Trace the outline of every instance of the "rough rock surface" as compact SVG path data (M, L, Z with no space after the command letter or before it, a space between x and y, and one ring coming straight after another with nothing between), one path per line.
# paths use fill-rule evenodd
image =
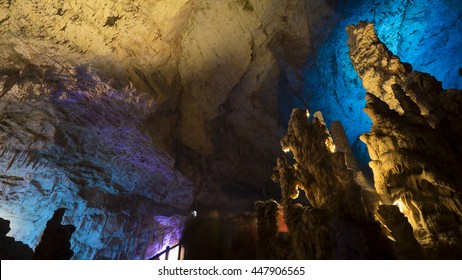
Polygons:
M148 258L162 248L162 240L178 229L175 221L188 212L192 197L192 184L174 168L174 160L160 149L153 146L151 138L143 129L143 122L150 113L150 97L131 88L116 89L107 82L102 80L93 68L84 66L76 67L51 61L44 65L35 65L22 54L31 53L37 55L31 48L21 54L6 46L1 61L4 92L0 104L0 139L1 147L0 170L1 215L12 222L12 235L32 247L37 245L47 219L57 207L68 208L68 216L65 221L76 226L76 231L71 242L75 253L74 258L82 259L101 258ZM156 220L160 217L171 217L171 222L160 226Z
M409 64L402 63L398 57L394 56L378 38L371 23L360 22L359 25L348 27L350 54L353 64L363 82L364 87L371 92L366 95L367 104L364 110L370 117L373 123L370 133L365 133L360 139L367 144L371 159L370 166L374 173L375 188L384 201L396 204L407 217L412 226L416 239L423 247L427 258L461 258L462 247L462 166L460 160L462 153L462 128L461 121L462 92L457 90L444 90L440 82L428 74L413 71Z
M281 141L283 149L292 153L296 164L290 165L285 158L279 158L272 178L281 185L282 201L285 221L289 230L288 237L290 245L286 248L289 257L297 259L376 259L393 258L387 239L381 233L380 226L366 210L361 194L361 188L355 181L353 171L347 167L345 154L341 152L336 152L332 139L319 112L315 113L313 123L308 123L306 111L294 108L287 133ZM293 200L297 198L302 189L310 205L293 204ZM262 230L271 230L268 226ZM271 220L271 214L266 216ZM263 209L257 209L261 213Z
M273 162L280 153L278 142L283 132L278 115L278 90L280 85L299 76L307 55L337 21L335 1L326 0L308 1L250 0L150 1L130 0L66 1L62 0L28 1L0 1L0 142L2 154L0 158L1 215L13 221L12 235L33 247L39 242L39 235L53 210L62 207L69 209L65 223L74 224L77 229L71 241L76 258L148 258L179 238L182 221L194 198L193 208L217 208L237 211L251 207L253 200L278 192L270 179Z
M361 167L366 169L369 159L366 145L359 140L360 135L370 130L371 122L368 116L361 110L365 105L364 95L365 91L348 55L347 35L345 31L346 26L359 21L366 21L374 23L379 38L393 53L412 65L414 69L423 72L430 73L443 83L443 88L462 88L462 77L458 75L458 69L462 67L462 6L459 0L434 0L430 1L392 0L349 0L339 2L338 12L341 16L341 20L327 38L316 49L311 55L307 62L306 70L303 75L304 83L302 96L310 106L311 111L322 111L328 125L335 120L340 120L345 127L347 136ZM297 98L292 97L291 106L286 108L299 107L304 107ZM287 119L290 115L290 109L285 112ZM289 94L283 96L291 99Z

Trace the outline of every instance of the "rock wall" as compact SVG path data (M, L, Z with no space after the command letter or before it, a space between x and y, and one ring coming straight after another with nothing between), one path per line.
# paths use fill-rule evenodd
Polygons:
M347 167L345 154L336 150L329 132L326 127L321 114L317 112L312 123L308 123L307 111L295 108L292 114L287 133L281 141L281 145L285 151L292 153L295 164L289 164L286 158L279 158L274 171L273 179L280 185L282 197L281 203L285 222L288 228L287 245L282 246L275 232L274 206L271 202L257 203L257 216L260 220L258 225L263 225L259 230L265 233L267 242L274 243L271 247L265 248L263 254L267 258L279 258L283 256L293 259L387 259L395 257L386 238L382 233L379 225L372 217L372 213L368 212L362 198L360 186L355 182L353 170ZM300 194L301 189L310 203L304 205L293 202ZM276 252L281 246L286 253Z
M151 138L143 130L143 122L150 111L150 97L131 88L116 89L101 79L95 70L87 67L55 64L43 66L33 64L22 55L8 47L9 56L2 60L3 95L0 104L1 173L0 177L1 195L0 216L11 220L11 235L34 248L37 244L46 222L57 208L68 208L65 222L76 225L76 232L71 240L76 259L109 258L148 258L163 246L162 240L179 229L174 225L157 226L155 218L163 216L171 217L172 223L181 218L174 215L187 215L192 198L192 183L174 168L174 161L168 154L153 146Z
M414 69L423 72L430 73L443 83L444 88L462 88L462 77L458 75L458 70L462 64L462 55L460 51L462 47L462 7L459 0L410 1L392 0L351 0L339 2L338 13L343 17L327 38L307 60L307 66L303 76L304 83L302 96L310 106L311 111L322 111L328 125L335 120L341 121L345 128L349 141L362 168L367 168L369 158L366 146L359 139L360 135L369 130L371 123L369 117L361 110L365 105L364 95L365 91L348 55L347 35L345 31L346 26L361 21L373 22L379 38L393 53L412 65ZM291 107L306 107L296 98L292 98ZM287 119L290 115L290 109L285 114Z
M337 19L335 1L320 0L316 1L246 1L238 0L216 1L209 0L168 2L164 1L76 1L50 0L43 2L18 0L5 2L0 31L3 39L17 49L32 44L41 55L32 56L35 64L51 64L49 60L61 58L74 64L91 64L120 87L133 85L137 89L150 95L155 109L145 123L146 129L159 147L163 147L176 161L176 165L195 185L195 207L227 207L234 210L237 200L249 207L254 199L277 191L270 179L273 160L279 155L278 140L283 132L278 117L278 85L300 76L307 54L312 51L315 42L320 41Z
M0 1L0 143L1 147L0 168L1 203L0 215L10 220L14 237L34 248L53 210L62 207L68 209L65 222L77 226L71 242L77 259L108 258L147 258L179 239L183 219L191 207L198 210L216 208L235 211L251 207L254 199L277 194L277 189L270 179L272 165L279 154L278 141L283 132L278 113L278 91L280 84L299 76L307 55L337 21L335 0L287 1L265 0L130 1L124 0L73 1L57 0L35 1Z
M406 216L412 226L416 239L423 247L427 258L461 258L462 234L461 230L462 218L461 176L462 166L459 160L462 154L461 138L462 134L461 118L462 90L444 90L441 83L428 74L414 71L410 64L403 63L379 40L372 24L361 22L357 26L352 25L347 28L351 60L367 91L365 112L369 115L372 121L371 132L363 134L361 140L367 145L371 159L370 166L374 173L375 188L385 202L396 204Z

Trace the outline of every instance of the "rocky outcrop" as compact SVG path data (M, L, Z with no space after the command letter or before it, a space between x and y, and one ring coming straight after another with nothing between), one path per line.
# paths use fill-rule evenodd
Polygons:
M319 112L316 112L312 123L308 123L307 112L296 108L292 114L287 134L281 139L281 144L284 150L293 154L295 164L289 164L285 158L278 159L273 178L281 186L282 206L285 221L289 230L288 237L290 245L286 249L290 258L303 259L381 259L394 257L385 238L381 233L379 224L374 221L362 201L361 188L355 181L353 171L347 167L345 154L341 152L336 152L332 139ZM297 198L301 189L308 200L308 205L293 204L293 200ZM268 232L270 227L265 227Z
M45 0L41 1L1 1L0 6L0 174L1 195L0 214L12 218L12 235L33 247L39 242L39 235L53 209L64 207L69 215L66 222L77 226L72 238L74 258L148 258L178 240L182 223L192 203L193 208L237 211L252 208L253 200L278 193L270 177L274 159L281 154L278 143L283 132L278 113L278 89L283 83L300 81L306 56L326 34L337 20L335 2L326 0L308 1L249 0L151 1L82 1Z
M188 212L192 199L192 183L174 168L174 160L162 150L153 146L149 134L144 131L143 124L150 112L152 98L130 87L118 88L94 68L85 66L75 67L63 62L52 62L48 65L37 65L13 49L3 46L5 51L1 61L4 93L0 101L0 189L1 195L0 214L12 221L11 235L32 247L37 245L48 218L56 208L68 208L66 222L76 226L76 232L72 237L74 258L85 259L149 258L164 247L163 242L168 240L181 230L178 224ZM161 224L156 221L161 218L168 221Z
M74 254L74 252L71 247L70 239L76 228L72 225L62 225L62 220L66 209L60 208L55 211L51 219L47 222L46 227L42 235L39 243L35 249L34 255L34 259L49 260L70 260Z
M350 53L353 64L363 82L364 87L370 92L366 96L367 105L364 110L372 120L371 132L363 135L360 139L367 144L371 160L370 165L374 173L375 188L385 202L398 205L400 210L407 218L412 226L415 238L423 246L426 258L461 258L462 234L461 230L462 218L462 177L462 166L459 159L462 155L461 139L462 135L461 116L462 92L455 90L444 90L440 82L428 74L413 71L411 65L401 62L399 58L392 54L378 38L372 24L361 22L348 28Z
M34 252L30 247L20 241L16 241L14 238L6 236L11 229L10 226L10 221L0 218L0 260L32 260Z

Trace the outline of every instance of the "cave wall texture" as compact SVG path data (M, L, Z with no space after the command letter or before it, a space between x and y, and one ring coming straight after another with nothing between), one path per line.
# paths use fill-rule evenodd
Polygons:
M381 1L377 0L352 0L340 2L338 12L342 15L342 20L326 41L325 40L307 60L306 70L303 75L304 79L301 85L304 99L309 105L312 111L322 111L328 125L335 120L341 121L345 126L345 130L356 156L364 169L370 159L365 146L358 137L370 128L372 122L362 110L365 104L364 96L365 92L348 56L347 34L344 27L362 20L373 23L380 39L392 52L406 62L410 63L416 70L432 74L443 83L443 88L462 88L462 80L458 73L462 63L462 55L460 51L462 47L462 6L458 0L434 0L430 1L390 0ZM293 107L304 107L297 99L293 99L297 105ZM285 115L287 121L290 114L290 110L288 106Z
M454 89L444 90L441 82L431 75L414 70L412 65L404 63L388 49L378 38L372 24L361 22L357 25L351 25L347 28L350 58L367 91L365 111L372 120L371 131L362 135L361 140L367 145L371 160L370 165L373 170L375 189L384 201L394 202L407 217L413 228L415 237L423 247L427 258L461 258L462 241L461 236L462 213L461 180L462 167L460 163L462 132L461 119L462 91Z
M348 167L348 150L337 148L320 112L314 113L313 122L308 121L309 111L296 108L292 112L287 132L281 141L282 150L290 152L286 157L279 158L274 169L273 179L280 185L282 197L280 210L274 200L256 203L261 250L264 258L311 259L461 259L462 238L461 153L462 127L460 123L462 100L461 90L442 88L442 83L429 74L416 71L410 64L403 62L379 40L373 24L365 22L347 26L349 57L367 92L365 110L372 122L371 131L363 134L360 139L366 144L371 158L370 164L374 175L374 190L360 183L355 176L355 169ZM278 210L282 212L289 231L284 239L279 238L277 230ZM295 202L302 190L308 201L303 204ZM265 247L264 243L275 245Z
M252 208L254 199L278 192L270 178L273 161L281 153L278 142L283 130L278 117L278 86L283 69L302 67L314 41L320 41L328 29L337 22L334 1L248 1L240 0L218 1L207 0L199 1L66 1L62 0L34 1L0 1L1 129L1 197L0 216L11 221L11 235L34 248L37 244L46 222L57 208L66 208L65 222L77 226L72 241L75 259L110 258L147 258L179 240L181 226L192 206L200 211L215 208L238 211ZM308 27L319 31L311 34Z
M370 161L365 146L358 140L360 135L370 129L372 123L363 111L365 91L348 55L346 26L364 19L374 23L379 37L395 54L418 70L431 73L447 87L462 88L462 81L457 72L462 66L461 42L462 8L457 0L419 2L415 1L255 0L180 0L176 1L142 0L89 1L79 0L0 0L0 217L10 220L11 236L35 249L48 220L57 208L67 208L63 222L77 226L71 240L75 259L144 259L179 241L183 224L191 210L241 211L252 209L254 200L279 197L279 189L271 179L272 168L282 152L279 145L293 107L299 107L322 111L328 127L331 121L340 120L362 168Z

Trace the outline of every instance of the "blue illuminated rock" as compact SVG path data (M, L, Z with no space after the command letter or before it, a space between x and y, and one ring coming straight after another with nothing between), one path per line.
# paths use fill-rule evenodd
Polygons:
M6 91L0 102L0 178L1 194L0 215L11 220L11 235L32 247L37 245L46 223L56 208L68 208L64 222L75 225L76 230L71 239L71 245L76 259L125 259L148 258L164 247L164 240L177 239L182 219L188 213L192 198L192 183L174 168L174 160L163 151L153 146L150 136L143 130L143 121L150 112L150 97L139 93L133 88L116 89L102 80L94 70L85 67L75 68L70 65L45 67L25 63L14 66L22 72L11 88ZM156 221L160 217L171 222L160 223Z
M462 79L457 73L462 64L462 6L458 0L413 1L387 0L383 1L375 0L338 1L338 13L343 17L334 30L323 43L316 46L316 52L309 57L304 75L304 91L303 96L313 111L318 110L322 111L328 125L335 120L341 121L355 153L363 168L367 165L369 158L365 145L359 140L359 136L364 132L368 131L371 125L369 118L361 111L365 104L364 96L365 92L348 56L347 36L345 29L347 25L361 21L373 22L379 38L393 53L412 65L415 70L430 73L443 83L443 88L462 88ZM295 97L292 103L294 107L303 105ZM288 120L290 110L285 115Z

